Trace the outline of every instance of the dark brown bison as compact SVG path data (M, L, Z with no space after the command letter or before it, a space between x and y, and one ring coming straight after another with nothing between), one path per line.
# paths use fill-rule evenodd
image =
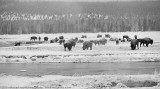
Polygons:
M131 42L132 39L130 38L128 38L127 41Z
M30 37L31 42L33 39L33 41L37 40L37 37L35 36L31 36L33 37Z
M124 38L123 40L122 38L121 42L125 42Z
M99 40L99 44L104 45L107 43L107 39L103 38Z
M82 35L81 38L87 38L87 36L86 35Z
M112 36L109 34L105 34L105 36L106 38L110 38Z
M130 45L132 46L130 46L132 50L135 50L137 45L138 49L139 49L139 43L137 39L132 39Z
M51 42L49 43L55 43L54 39L53 39L49 41Z
M84 41L80 39L76 42L79 43L83 43Z
M83 44L83 48L82 46L83 50L87 49L87 51L89 47L91 51L92 49L92 42L88 41L85 41Z
M76 44L76 40L72 39L68 41L72 42L71 43L73 47L74 46L75 48Z
M44 37L44 41L48 41L48 37Z
M67 47L70 52L72 48L72 45L70 41L68 41L64 43L64 48L65 52Z
M40 42L41 38L41 37L39 36L38 38Z
M60 45L66 41L63 39L59 39L59 43Z
M93 43L93 40L91 40L89 41Z
M58 42L58 38L57 37L54 39L50 40L50 43L54 43Z
M73 45L74 47L75 45L74 41L69 40L65 42L64 44L64 48L65 52L67 47L70 52L71 50Z
M15 42L15 45L13 46L20 46L21 44L21 42Z
M111 38L108 40L112 41L116 41L116 38Z
M59 39L64 39L64 36L59 36Z
M98 40L93 40L93 42L95 45L95 46L100 44L100 41Z
M127 39L128 42L129 36L127 35L123 35L123 40L126 39Z
M103 36L99 34L98 33L97 38L101 38Z
M116 43L117 46L119 44L119 40L117 38Z
M145 43L147 48L150 43L152 46L153 42L153 39L149 38L145 37L147 38L139 39L138 40L140 43L140 48L143 43L143 47Z
M71 40L75 42L79 41L78 40L78 37L73 38Z

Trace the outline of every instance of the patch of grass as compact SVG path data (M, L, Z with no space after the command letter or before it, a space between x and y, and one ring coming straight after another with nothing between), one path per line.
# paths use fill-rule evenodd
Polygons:
M156 58L155 57L154 62L160 62L160 59Z
M123 84L124 84L128 87L152 87L157 85L158 83L154 81L148 80L144 80L146 81L131 81L123 82Z
M36 59L31 59L32 61L36 61Z

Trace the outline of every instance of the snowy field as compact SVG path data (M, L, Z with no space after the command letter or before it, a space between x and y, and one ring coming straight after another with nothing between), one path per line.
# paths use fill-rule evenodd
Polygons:
M132 61L160 61L160 36L160 32L117 32L113 33L76 33L56 34L37 34L17 35L0 35L0 63L14 63L43 62L111 62ZM109 41L109 39L106 40L108 40L106 45L101 45L97 46L93 45L93 50L82 50L82 43L78 43L75 45L77 46L72 48L72 51L64 51L64 49L63 45L59 45L59 43L52 43L52 45L49 41L41 44L24 44L25 42L30 41L30 37L33 36L41 36L41 38L45 37L46 35L49 39L49 40L53 39L62 35L64 36L65 40L77 37L80 39L85 40L92 40L99 39L101 38L96 38L97 34L102 34L102 38L103 36L104 38L105 34L109 34L114 38L121 38L122 40L123 35L127 35L131 38L134 38L134 35L137 35L139 39L140 38L148 37L152 38L154 42L153 45L149 45L149 47L139 47L141 48L135 50L131 50L130 46L130 42L122 42L121 41L119 45L116 45L115 41ZM15 41L20 41L24 43L20 46L14 46L13 42L17 42ZM80 38L83 34L87 35L87 38Z
M38 34L16 35L0 35L0 63L52 63L56 62L60 63L67 62L79 63L98 62L127 62L125 61L133 62L138 61L153 62L160 62L160 32L117 32L113 33L81 33L47 34ZM107 75L77 76L61 76L49 75L38 77L27 77L7 75L0 74L0 87L31 87L38 88L53 87L53 89L58 89L56 88L63 89L124 89L122 88L129 89L160 89L160 73L156 73L152 75ZM135 50L131 50L130 46L130 42L120 42L119 45L116 45L115 41L110 41L107 38L107 44L98 46L93 45L93 50L82 50L82 43L77 43L76 47L73 47L72 51L64 51L63 45L56 43L45 42L41 44L23 44L27 41L30 41L30 36L41 36L41 38L47 36L50 40L63 35L66 40L72 38L78 37L80 39L87 40L91 40L98 39L96 34L102 34L103 38L105 34L110 34L114 38L122 38L123 35L127 35L133 39L135 34L139 38L149 37L153 39L154 43L148 47L141 47ZM13 42L20 41L24 43L20 46L14 46ZM81 38L82 35L87 35L87 38Z

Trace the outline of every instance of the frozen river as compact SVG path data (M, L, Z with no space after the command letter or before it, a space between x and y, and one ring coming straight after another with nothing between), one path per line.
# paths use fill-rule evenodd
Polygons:
M120 62L118 63L42 63L20 64L0 64L0 74L6 73L4 74L8 75L12 75L29 76L35 76L52 75L64 75L68 76L79 75L90 75L107 74L152 74L156 72L160 72L160 62Z

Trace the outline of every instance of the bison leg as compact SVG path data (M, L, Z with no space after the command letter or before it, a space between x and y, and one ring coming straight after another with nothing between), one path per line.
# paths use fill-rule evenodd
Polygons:
M137 47L139 50L139 44L137 42Z
M64 50L66 51L67 44L64 44Z
M20 43L17 44L20 46Z
M92 50L92 47L90 47L90 50Z
M71 52L72 47L71 45L70 50Z
M142 44L142 43L141 41L140 44L140 48Z
M66 51L66 47L64 47L65 52Z
M146 43L147 48L148 47L148 43Z

